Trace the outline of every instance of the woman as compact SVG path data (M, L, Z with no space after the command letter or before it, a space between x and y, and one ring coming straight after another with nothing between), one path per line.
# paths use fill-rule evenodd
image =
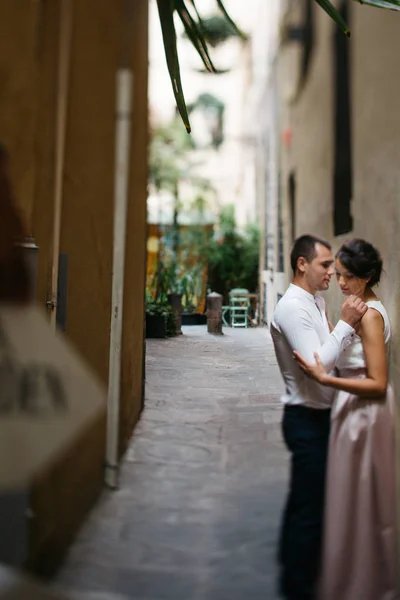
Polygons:
M382 261L378 251L364 240L356 239L343 245L336 255L336 277L344 295L356 295L366 302L368 308L354 337L338 361L339 377L332 376L326 372L316 353L316 365L307 362L295 352L295 358L305 372L323 385L335 388L339 391L333 404L327 479L327 489L320 600L392 600L396 597L395 584L395 456L394 403L392 391L388 383L388 353L390 334L390 326L387 312L372 289L379 283L382 270Z

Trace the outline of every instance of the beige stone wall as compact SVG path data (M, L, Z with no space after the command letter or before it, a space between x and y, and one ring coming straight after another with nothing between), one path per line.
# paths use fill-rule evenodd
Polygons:
M350 41L352 78L351 83L352 100L353 176L354 185L352 207L354 231L347 235L333 238L333 173L332 45L334 26L319 8L315 8L317 36L308 79L297 100L290 107L291 121L293 129L293 153L291 163L297 174L297 210L296 229L298 234L308 232L315 233L330 240L336 249L345 238L361 236L377 245L384 257L386 274L378 291L389 310L394 331L393 358L392 362L393 376L398 379L397 364L400 347L396 333L399 329L398 316L398 291L400 283L398 264L400 253L396 247L396 234L399 224L399 208L400 173L399 169L400 139L400 122L398 118L398 97L400 90L400 80L396 67L400 49L400 20L396 14L352 4L352 36ZM333 291L330 297L332 307L340 305L340 296ZM339 313L333 308L334 317Z
M400 250L397 242L400 223L400 123L398 115L400 84L398 61L400 53L400 18L388 12L363 11L356 7L354 11L353 91L354 153L354 192L353 211L356 235L364 237L377 245L383 254L385 274L377 292L388 309L392 325L391 376L398 396L400 392L400 318L400 274L399 270ZM398 449L400 448L400 412L398 403L397 417ZM398 497L400 500L400 469L398 469ZM400 467L400 452L397 452L398 463ZM400 501L398 507L400 516Z
M331 213L332 199L332 168L333 146L331 49L332 43L332 23L323 12L316 6L315 15L315 38L314 49L307 78L298 98L291 107L291 126L293 131L292 152L292 163L295 170L297 183L296 228L297 235L306 232L318 231L321 236L331 237L333 232Z
M399 109L400 79L398 69L398 58L400 54L400 15L350 3L351 8L351 62L353 190L352 211L355 229L346 235L333 238L333 163L332 46L334 25L316 5L315 10L317 36L308 79L297 100L288 107L290 122L293 128L293 146L290 157L284 156L282 162L285 178L289 168L295 168L297 179L297 214L296 225L297 235L308 232L317 234L331 241L335 251L346 238L362 237L375 244L383 254L385 273L377 292L388 310L392 325L391 379L398 394L400 390L400 293L400 250L396 239L400 224L400 128ZM337 320L343 299L336 283L332 282L330 291L327 295L330 315L333 321Z
M400 330L399 309L400 273L399 269L400 251L397 241L400 221L400 121L398 113L399 107L400 83L398 60L400 53L400 17L394 13L360 9L357 5L354 9L353 90L354 197L353 210L356 235L364 237L377 245L383 254L385 274L378 292L389 309L393 332L392 374L400 385Z

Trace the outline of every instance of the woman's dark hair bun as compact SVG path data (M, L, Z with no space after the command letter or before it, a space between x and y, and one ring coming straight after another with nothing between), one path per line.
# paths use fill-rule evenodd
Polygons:
M337 253L336 257L348 271L357 277L364 279L368 279L368 286L372 287L378 284L381 278L383 265L380 253L373 245L362 239L354 239L343 244Z

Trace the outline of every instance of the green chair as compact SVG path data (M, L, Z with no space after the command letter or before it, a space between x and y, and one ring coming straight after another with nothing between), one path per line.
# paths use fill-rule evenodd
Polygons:
M250 305L250 301L248 295L249 293L247 289L241 288L234 288L229 293L230 320L232 328L239 327L248 327L248 317Z
M223 325L228 326L230 326L230 324L226 319L227 314L231 315L230 314L230 309L231 309L230 305L223 305L222 308L222 319Z

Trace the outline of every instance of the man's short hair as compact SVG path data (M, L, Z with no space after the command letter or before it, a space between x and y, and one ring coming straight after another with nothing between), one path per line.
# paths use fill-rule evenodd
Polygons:
M307 262L311 262L315 258L316 254L316 244L321 244L331 251L331 245L326 241L315 236L311 235L302 235L296 239L292 247L290 259L291 263L291 267L294 275L296 274L297 268L297 262L300 257L306 258Z

